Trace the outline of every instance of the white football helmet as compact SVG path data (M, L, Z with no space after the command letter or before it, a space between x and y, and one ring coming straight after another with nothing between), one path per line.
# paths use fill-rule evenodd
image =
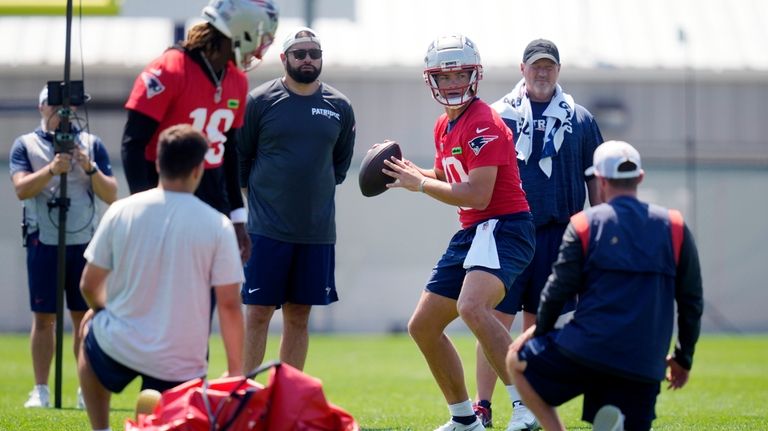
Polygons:
M474 43L467 37L460 35L452 35L438 38L431 43L424 58L425 66L423 74L424 80L430 88L434 99L445 106L458 108L470 101L477 93L478 81L482 79L482 67L479 53ZM439 90L436 76L441 73L452 72L467 71L471 73L468 85L462 87L461 96L450 97L445 93L445 89Z
M278 10L273 0L213 0L202 10L202 17L219 31L232 40L232 46L238 67L246 71L252 69L259 63L273 41L278 24Z

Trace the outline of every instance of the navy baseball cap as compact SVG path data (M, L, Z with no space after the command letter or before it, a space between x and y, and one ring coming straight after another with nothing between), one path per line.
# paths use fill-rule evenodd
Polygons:
M544 58L552 60L557 64L560 64L559 53L558 49L554 43L545 39L537 39L530 42L525 49L523 56L523 63L529 65L540 59Z

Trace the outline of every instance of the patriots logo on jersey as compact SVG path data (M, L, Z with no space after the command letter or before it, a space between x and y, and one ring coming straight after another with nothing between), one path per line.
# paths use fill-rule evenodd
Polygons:
M485 135L483 136L478 136L474 138L467 143L470 148L471 148L475 155L478 155L482 148L487 144L497 139L498 139L498 135Z
M151 73L146 72L142 72L141 77L144 83L146 90L146 94L147 100L161 93L165 90L165 87L160 80L159 77Z

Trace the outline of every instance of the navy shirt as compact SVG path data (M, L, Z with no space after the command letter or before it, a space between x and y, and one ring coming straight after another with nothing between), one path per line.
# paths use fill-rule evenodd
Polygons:
M672 334L675 302L677 306L678 337L673 358L684 368L690 369L695 345L699 335L703 302L702 283L697 250L690 231L685 226L679 261L675 264L667 209L644 203L630 196L621 196L585 211L590 222L590 238L586 255L582 250L582 244L572 224L566 230L558 259L542 294L537 319L536 336L542 335L553 328L563 304L577 295L579 299L573 318L559 333L556 341L565 354L586 364L639 380L658 381L664 378L665 360Z
M591 166L594 149L604 141L596 122L590 112L580 105L576 104L571 130L565 132L563 142L557 154L552 157L552 175L548 178L539 166L543 147L545 119L542 115L549 103L530 102L533 120L532 149L528 162L518 159L518 165L523 187L537 228L552 223L568 224L570 216L582 210L587 197L585 183L588 179L583 172ZM516 141L521 133L515 120L502 118L513 133Z
M355 118L350 102L341 92L324 83L318 91L308 96L297 95L289 91L279 78L261 85L249 94L244 125L239 132L238 146L241 162L241 185L248 187L248 232L287 242L313 244L332 244L336 241L334 188L344 180L352 158L355 136Z

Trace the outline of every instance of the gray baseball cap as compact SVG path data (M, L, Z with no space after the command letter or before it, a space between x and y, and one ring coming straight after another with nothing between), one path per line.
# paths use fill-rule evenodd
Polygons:
M559 53L558 49L554 43L545 39L537 39L530 42L525 49L523 56L523 63L529 65L540 59L544 58L552 60L557 64L560 64Z

